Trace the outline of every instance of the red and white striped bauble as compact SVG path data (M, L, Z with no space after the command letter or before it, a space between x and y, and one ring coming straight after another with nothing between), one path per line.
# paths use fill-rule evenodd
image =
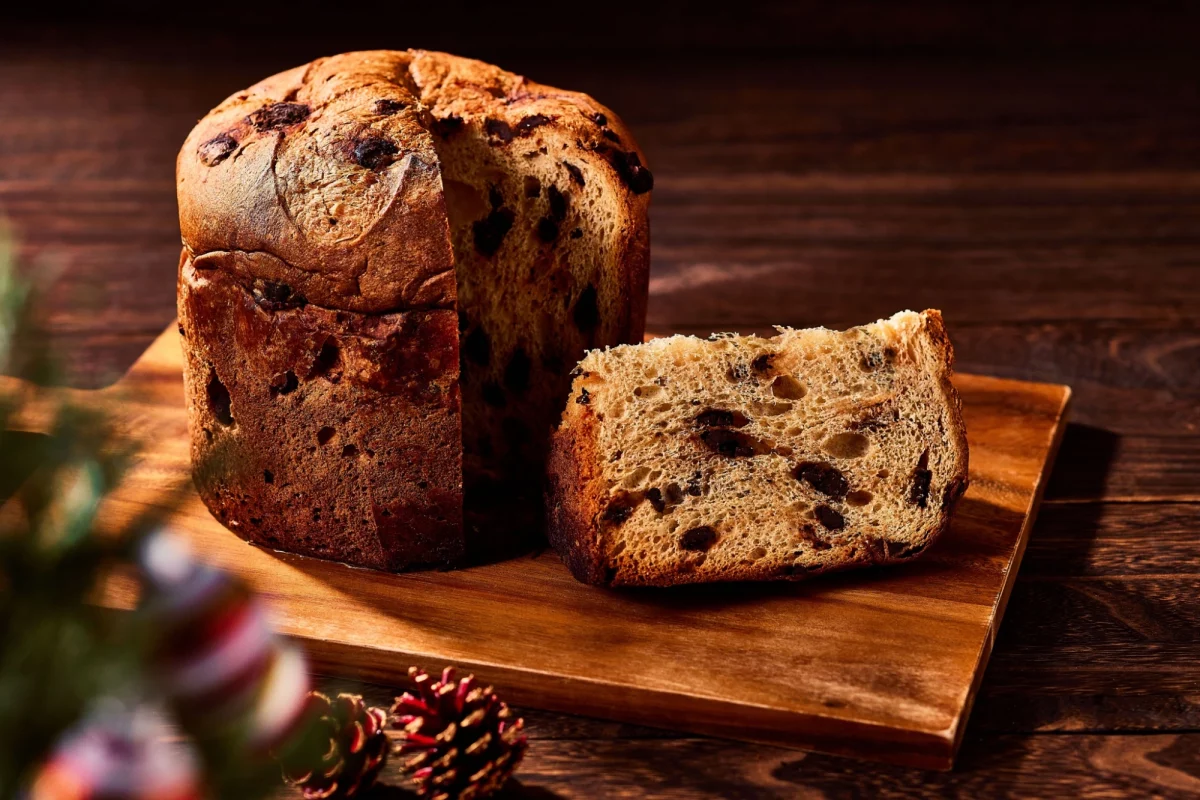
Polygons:
M198 760L194 753L167 724L159 712L145 708L126 709L110 708L92 714L65 734L35 778L28 796L29 800L198 800L202 797Z
M265 755L285 741L300 725L306 709L310 681L303 653L274 632L262 603L239 579L194 559L185 543L178 536L161 530L146 538L139 557L147 582L142 606L155 632L151 661L164 691L187 730L200 735L239 736L246 745Z

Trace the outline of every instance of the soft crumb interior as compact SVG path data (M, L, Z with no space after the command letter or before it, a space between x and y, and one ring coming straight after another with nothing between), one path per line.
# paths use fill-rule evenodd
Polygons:
M467 483L521 474L539 484L550 432L557 422L570 386L570 371L589 348L615 340L621 319L619 275L611 243L618 240L621 221L610 181L564 140L566 134L546 125L501 146L476 124L437 138L456 260L461 332L464 447L464 470Z
M600 519L606 556L620 583L685 571L705 575L760 577L764 561L785 574L813 572L854 560L877 561L910 555L923 546L938 518L958 465L947 401L932 363L939 357L928 337L918 335L923 317L908 312L889 321L841 332L784 330L773 338L727 336L706 340L680 336L588 355L573 400L585 403L602 418L599 437L609 498Z

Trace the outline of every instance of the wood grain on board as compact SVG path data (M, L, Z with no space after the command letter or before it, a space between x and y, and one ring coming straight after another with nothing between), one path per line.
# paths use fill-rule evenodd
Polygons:
M550 551L459 571L391 575L254 548L220 525L191 492L166 523L186 534L203 557L243 576L267 598L280 629L302 641L317 664L374 679L402 683L409 663L457 664L499 687L518 704L933 768L950 767L998 627L1063 426L1068 388L960 374L955 381L962 394L971 452L971 486L944 538L912 565L832 575L803 583L737 584L643 591L605 591L577 583ZM101 511L102 527L118 528L150 507L168 505L175 487L186 484L190 471L178 333L171 325L119 383L90 397L111 402L125 435L142 443L141 462ZM136 586L117 578L106 591L105 603L126 608L136 601Z

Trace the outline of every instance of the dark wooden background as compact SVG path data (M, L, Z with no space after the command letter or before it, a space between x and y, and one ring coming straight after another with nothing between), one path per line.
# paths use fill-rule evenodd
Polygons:
M380 46L441 48L490 59L539 80L588 91L623 115L637 133L655 173L650 326L659 331L761 330L773 324L840 326L864 322L903 308L941 307L947 315L962 370L1070 384L1076 391L1072 421L954 772L920 772L529 710L531 750L510 794L527 797L1062 796L1191 796L1200 794L1200 131L1200 62L1195 51L1200 11L1186 4L1048 2L1010 8L994 3L739 3L715 16L694 3L647 4L636 13L611 6L460 4L410 12L401 3L299 1L287 15L278 3L178 8L163 18L160 2L100 3L83 17L25 3L0 28L0 206L39 273L55 274L48 312L75 386L99 386L117 377L173 317L177 232L172 159L190 126L224 96L274 71L338 50ZM392 694L389 687L364 687L377 702Z

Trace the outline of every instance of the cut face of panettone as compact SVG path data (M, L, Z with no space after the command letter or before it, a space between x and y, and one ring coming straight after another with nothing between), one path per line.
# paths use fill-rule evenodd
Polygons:
M968 455L959 399L950 381L953 354L938 311L900 313L889 319L846 331L782 329L774 338L716 336L707 340L678 336L591 353L581 362L561 427L555 435L550 465L548 508L550 539L579 580L602 585L657 585L724 580L796 579L844 567L903 561L919 555L946 526L955 503L966 488Z

